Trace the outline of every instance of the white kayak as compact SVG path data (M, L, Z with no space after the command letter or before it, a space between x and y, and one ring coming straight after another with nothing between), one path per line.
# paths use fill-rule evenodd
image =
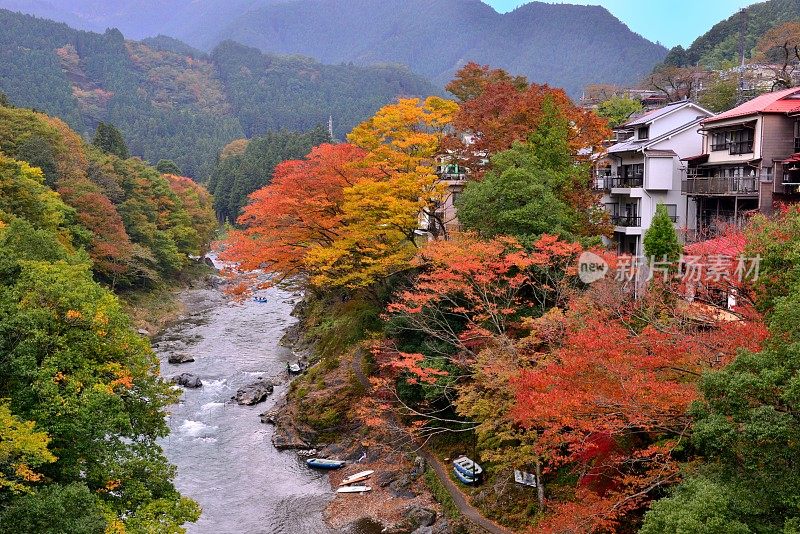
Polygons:
M341 487L337 489L337 493L361 493L371 491L372 488L369 486L344 486L346 487Z
M340 482L339 486L344 486L352 484L356 482L360 482L370 477L374 472L374 470L367 470L353 474L346 477Z

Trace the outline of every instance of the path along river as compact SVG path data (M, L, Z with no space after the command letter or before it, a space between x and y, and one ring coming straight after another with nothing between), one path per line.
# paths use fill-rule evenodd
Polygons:
M168 423L172 434L161 442L167 456L178 469L175 483L180 491L200 503L204 511L198 522L188 526L189 533L230 534L326 534L334 532L323 523L323 510L333 494L325 475L307 468L295 453L278 451L271 444L272 426L260 423L258 415L272 407L287 389L286 363L292 356L289 349L280 346L279 341L285 329L296 320L289 315L298 296L275 288L260 292L269 299L266 304L249 300L240 304L231 304L219 288L185 290L180 297L186 307L186 314L157 338L155 348L160 357L162 374L167 378L185 371L199 376L204 384L200 389L186 389L180 403L169 408ZM252 407L240 406L229 400L237 389L260 378L280 377L281 384L266 402ZM174 351L190 354L196 361L179 365L167 364L167 356ZM354 534L371 534L376 531L374 524L367 522L346 532Z

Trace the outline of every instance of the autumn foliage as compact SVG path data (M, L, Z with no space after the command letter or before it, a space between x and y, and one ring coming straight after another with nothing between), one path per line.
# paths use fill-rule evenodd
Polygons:
M539 434L536 448L551 470L567 467L579 476L574 498L553 504L550 519L538 526L545 532L577 532L614 531L627 514L644 506L658 488L675 483L680 477L679 450L686 444L691 422L687 408L699 396L697 381L702 372L727 365L740 349L757 350L766 336L766 329L757 321L712 321L684 301L664 301L661 294L655 290L640 302L621 300L616 308L608 305L608 295L593 301L593 293L603 293L602 287L572 301L564 314L555 310L553 315L534 322L529 341L535 349L530 355L533 365L513 380L517 401L513 414L524 427Z
M230 245L222 257L237 259L246 270L265 268L286 276L297 275L305 270L308 252L314 247L329 247L342 232L344 190L364 176L367 171L360 164L366 152L350 144L331 145L325 144L314 148L305 159L284 162L276 168L271 184L254 193L238 222L245 228L231 233L228 241Z
M461 149L466 158L477 169L477 159L509 149L515 141L525 141L532 131L536 129L542 116L542 107L546 98L550 97L558 109L572 125L568 144L576 155L582 150L599 146L610 134L606 121L591 111L580 108L573 103L563 90L552 88L546 85L526 84L523 79L513 78L502 72L471 64L462 68L448 87L466 99L452 122L457 130L476 133L474 144Z

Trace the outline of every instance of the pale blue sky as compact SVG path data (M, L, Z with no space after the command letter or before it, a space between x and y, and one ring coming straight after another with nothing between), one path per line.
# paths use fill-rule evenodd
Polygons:
M728 17L742 7L755 3L758 0L573 0L543 0L549 3L564 3L594 5L602 5L634 31L653 41L658 41L668 48L678 44L686 46L716 23ZM501 12L508 12L530 0L482 0Z

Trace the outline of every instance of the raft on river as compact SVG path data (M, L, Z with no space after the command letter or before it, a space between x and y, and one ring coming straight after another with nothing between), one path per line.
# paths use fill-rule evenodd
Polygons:
M268 302L268 298L267 297L259 296L254 296L253 299L256 302L262 303L266 303Z
M344 466L346 462L342 460L335 460L320 458L310 458L305 461L309 467L319 469L336 469L340 468Z

